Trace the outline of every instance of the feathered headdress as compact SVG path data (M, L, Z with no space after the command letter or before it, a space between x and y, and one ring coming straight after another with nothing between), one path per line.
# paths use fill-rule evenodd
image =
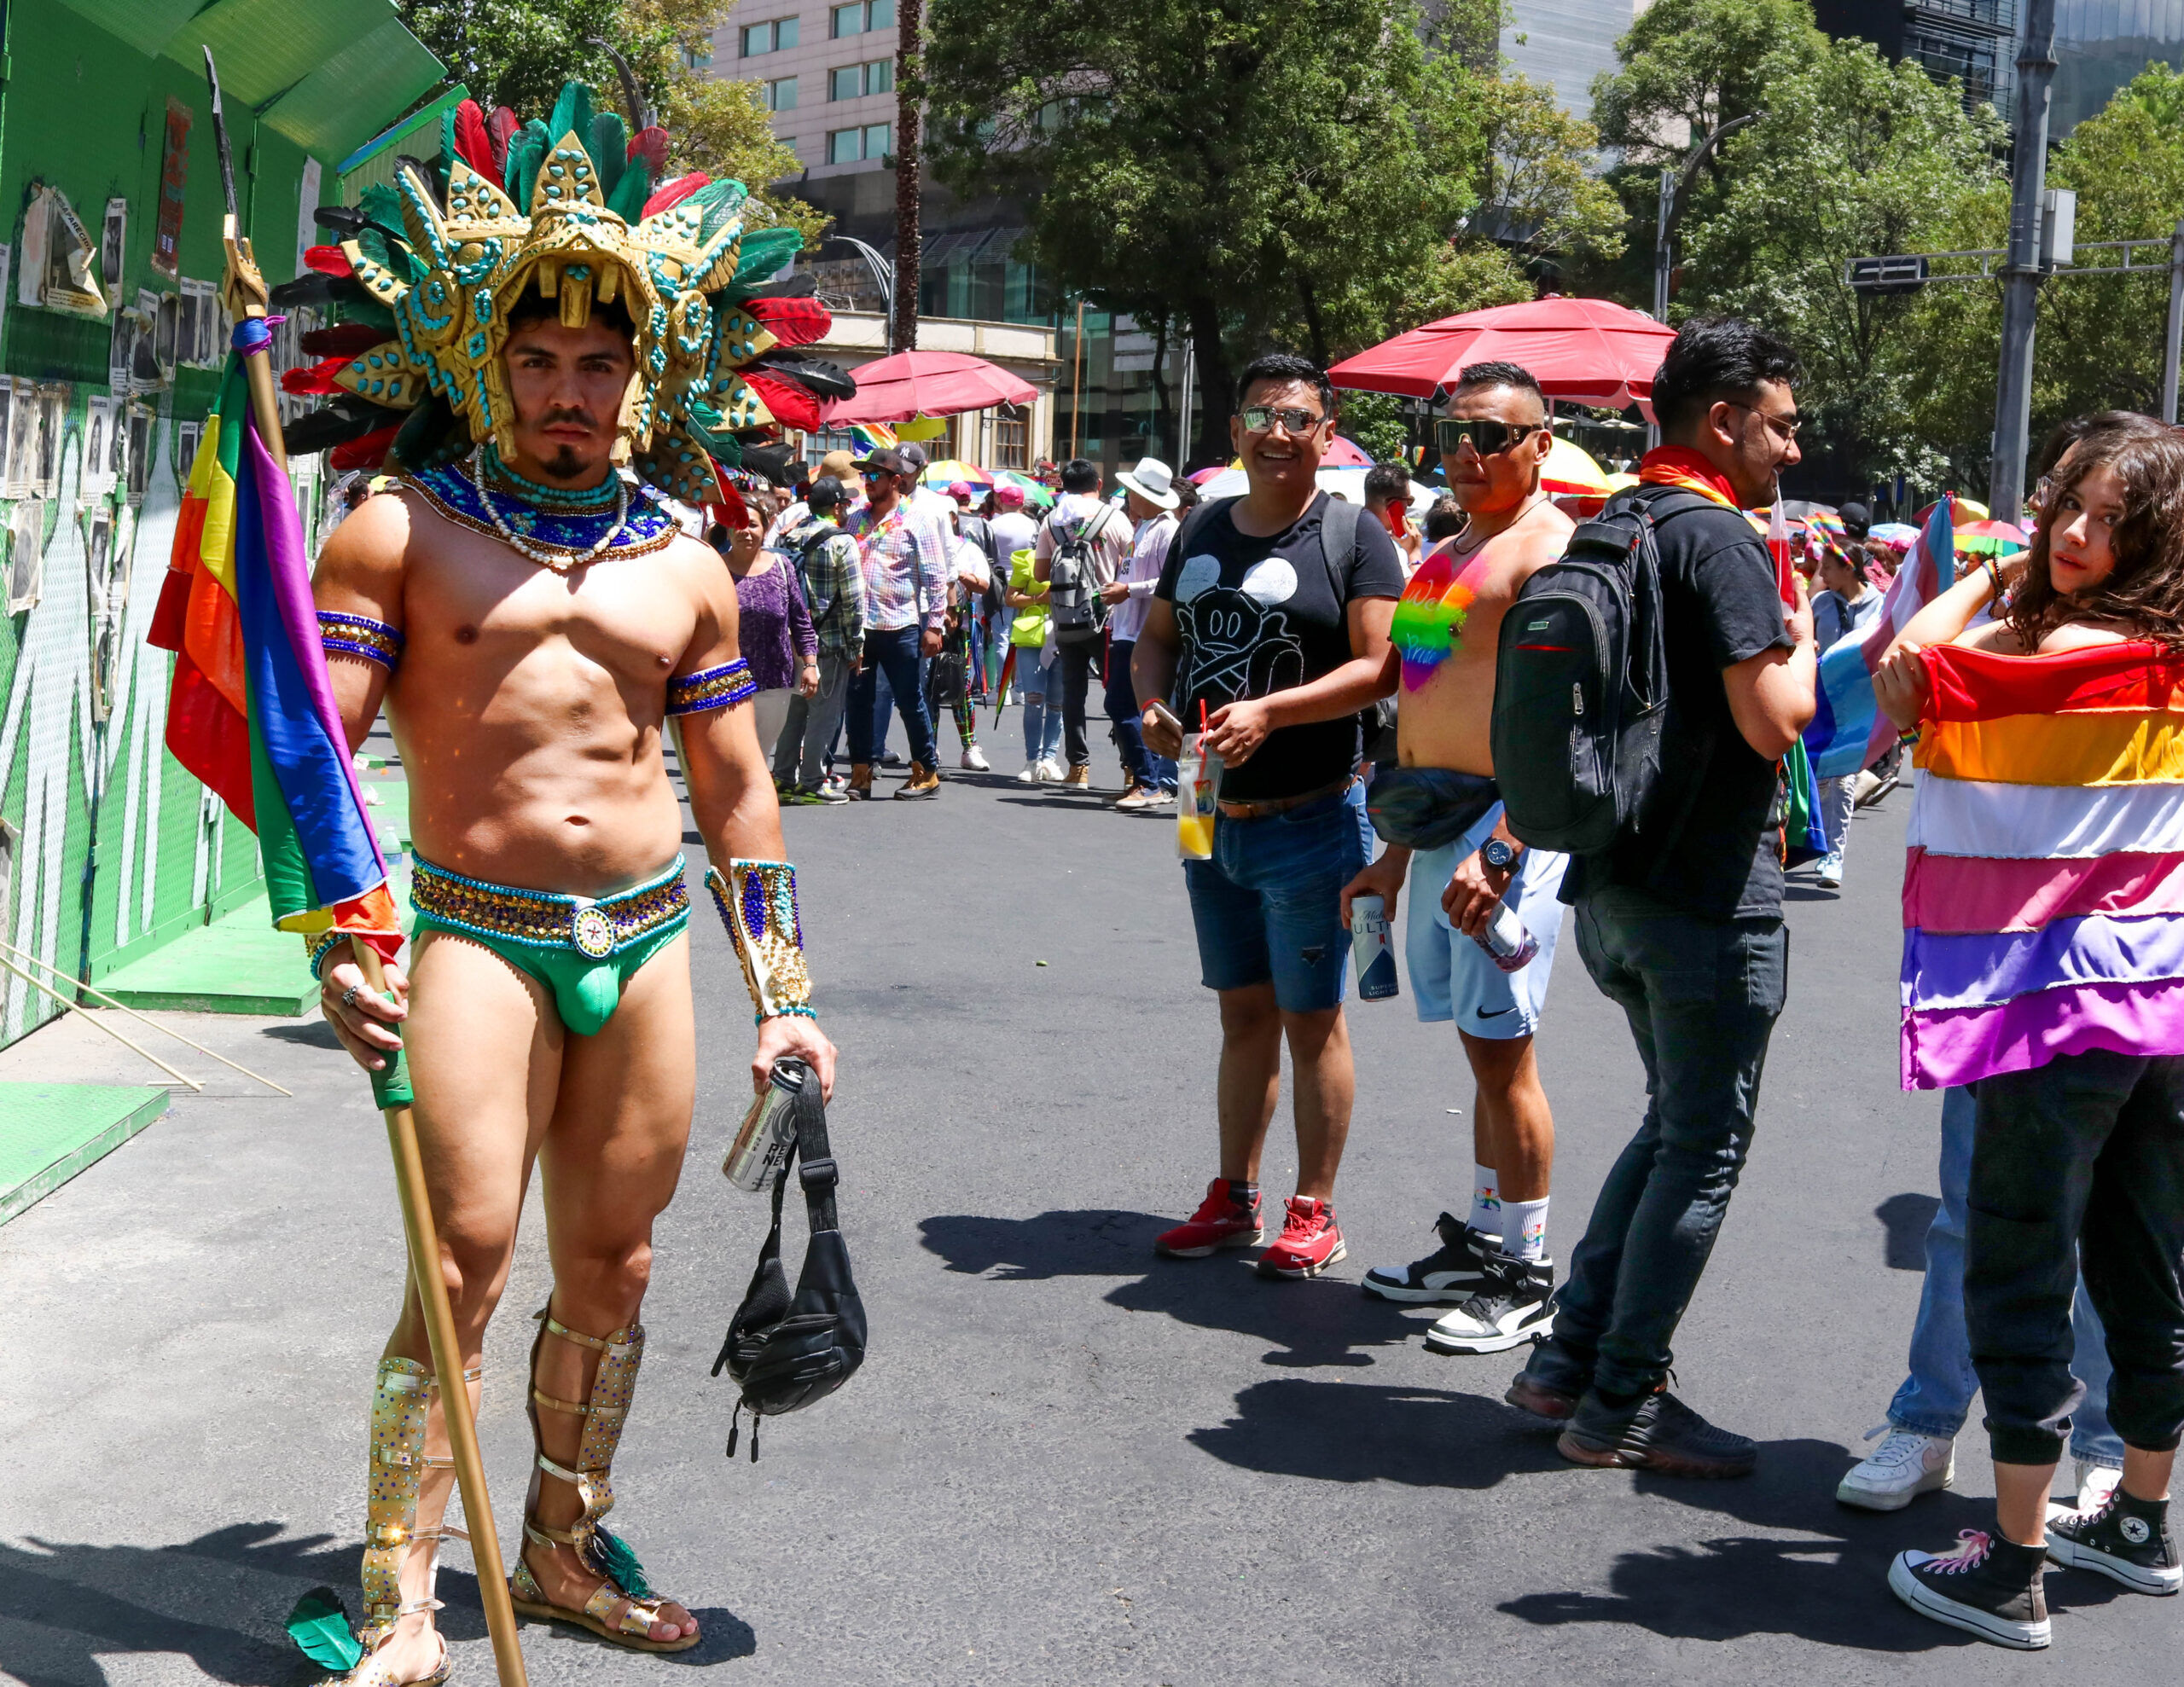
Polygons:
M649 125L630 138L619 114L592 112L590 90L574 81L564 86L549 123L523 125L503 107L489 120L468 100L443 119L444 169L402 158L395 186L367 188L357 207L321 207L319 222L346 235L339 246L311 248L311 275L275 292L276 303L332 303L347 320L304 337L305 349L327 361L283 377L289 391L333 395L335 402L288 430L291 452L337 448L337 467L361 467L390 454L399 467L421 469L489 441L510 458L514 418L502 358L515 305L529 293L555 302L564 325L583 327L595 304L618 304L633 325L636 369L621 405L614 455L659 490L691 503L716 499L718 463L735 467L780 425L817 428L819 398L847 396L855 386L836 366L785 354L825 334L832 322L807 280L768 283L804 244L793 228L744 226L745 186L695 173L653 188L669 147L665 130Z

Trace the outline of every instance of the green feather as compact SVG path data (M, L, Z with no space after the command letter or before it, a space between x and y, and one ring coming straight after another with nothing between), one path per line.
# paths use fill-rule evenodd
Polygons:
M300 1597L286 1622L287 1632L310 1661L331 1672L344 1673L355 1667L363 1656L363 1649L353 1634L345 1609L338 1595L329 1587L318 1587Z
M603 199L610 198L624 173L628 145L627 130L619 113L599 113L592 118L586 147L593 161Z
M793 228L776 227L747 231L742 240L735 286L753 287L775 273L803 247L803 235Z
M367 324L379 330L389 339L397 337L397 325L392 313L375 300L368 298L345 299L339 304L340 321Z
M630 1599L643 1600L655 1596L636 1557L626 1544L601 1527L593 1532L591 1556L593 1567L609 1577Z
M534 119L510 137L504 177L510 195L524 215L529 214L537 173L543 163L546 152L551 143L545 125Z
M449 162L449 167L458 154L456 138L456 108L451 106L442 116L440 125L440 157Z
M572 80L565 83L556 101L548 125L549 131L549 145L559 142L564 136L574 132L581 142L590 136L593 113L590 90L584 82Z
M641 157L630 158L617 185L607 196L607 206L633 226L642 219L644 204L650 195L653 184L649 165Z
M741 183L729 180L712 183L692 195L689 203L704 207L700 237L700 244L709 241L747 200L747 191Z

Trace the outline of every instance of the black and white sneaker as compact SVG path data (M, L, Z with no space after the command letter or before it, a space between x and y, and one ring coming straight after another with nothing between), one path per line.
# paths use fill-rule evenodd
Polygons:
M1443 1244L1432 1254L1403 1268L1377 1267L1368 1270L1360 1284L1365 1292L1393 1302L1410 1304L1438 1303L1461 1307L1485 1286L1484 1259L1499 1252L1501 1238L1474 1228L1443 1211L1434 1226Z
M2047 1556L2061 1566L2093 1570L2137 1591L2155 1595L2174 1595L2184 1588L2184 1568L2169 1526L2167 1500L2148 1501L2134 1499L2118 1487L2096 1510L2051 1516L2048 1524Z
M1479 1290L1455 1310L1441 1317L1424 1338L1428 1349L1441 1354L1489 1354L1505 1351L1551 1334L1554 1314L1553 1304L1554 1272L1552 1261L1527 1261L1496 1250L1482 1262L1486 1278Z
M1940 1556L1911 1549L1897 1555L1888 1573L1888 1585L1902 1601L1922 1615L1998 1645L2018 1649L2042 1649L2051 1644L2051 1631L2042 1582L2045 1560L2041 1548L2022 1546L1978 1530L1964 1530L1955 1550Z

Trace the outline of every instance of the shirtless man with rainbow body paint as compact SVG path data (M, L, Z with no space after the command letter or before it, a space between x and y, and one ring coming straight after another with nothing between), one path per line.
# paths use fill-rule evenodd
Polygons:
M1374 1267L1362 1280L1366 1291L1399 1303L1453 1305L1427 1335L1427 1346L1442 1353L1492 1353L1527 1342L1550 1326L1553 1268L1544 1241L1554 1128L1532 1052L1560 924L1560 886L1567 857L1526 849L1507 831L1498 801L1455 841L1416 852L1394 842L1345 890L1344 916L1354 895L1380 895L1392 919L1406 876L1418 876L1406 936L1408 969L1421 1021L1454 1023L1474 1076L1474 1186L1467 1218L1443 1212L1435 1226L1442 1246L1408 1267ZM1491 777L1490 727L1500 621L1531 573L1560 556L1575 524L1548 500L1540 479L1552 443L1544 399L1529 373L1510 363L1467 367L1439 426L1444 472L1468 526L1423 561L1395 611L1391 662L1401 664L1397 730L1400 767ZM1474 938L1504 900L1519 911L1540 950L1516 973L1503 973Z

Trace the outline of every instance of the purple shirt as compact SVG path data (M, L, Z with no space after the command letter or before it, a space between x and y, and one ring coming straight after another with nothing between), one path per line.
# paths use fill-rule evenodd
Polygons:
M793 571L777 554L767 554L773 565L762 573L753 571L737 580L740 654L749 663L752 678L761 691L780 689L795 683L799 659L816 660L817 641Z

